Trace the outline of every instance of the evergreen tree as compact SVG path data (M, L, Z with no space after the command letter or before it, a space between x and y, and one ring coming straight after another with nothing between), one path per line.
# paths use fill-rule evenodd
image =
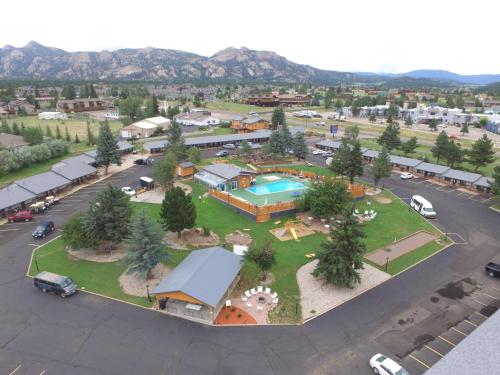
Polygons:
M202 105L200 98L200 96L199 95L195 95L193 102L193 106L196 107L201 107Z
M293 138L290 131L288 127L285 122L285 124L281 125L281 127L279 130L279 134L281 138L281 141L284 147L284 150L283 157L291 148L292 150Z
M89 89L89 94L90 98L98 98L98 96L96 92L93 84L91 82Z
M104 241L110 241L114 243L118 243L127 238L130 233L130 224L132 213L132 208L129 201L129 196L122 192L120 188L107 184L102 190L98 192L96 198L91 203L83 221L83 226L88 236L99 242Z
M75 134L74 142L75 144L79 144L80 143L80 139L79 138L78 133Z
M326 241L321 244L321 248L317 252L318 262L313 272L314 277L323 277L330 283L338 287L351 288L357 283L361 281L358 270L363 269L363 255L366 249L365 243L363 239L366 236L353 214L353 210L351 206L350 208L344 211L343 216L338 224L331 231L331 240Z
M80 87L80 98L88 98L89 96L89 89L87 85L86 84Z
M428 127L433 131L437 131L437 122L433 117L429 123Z
M168 152L165 157L154 165L154 176L159 185L163 187L166 191L170 186L171 187L175 179L175 172L177 164L177 158L173 152Z
M455 165L462 162L464 158L464 153L460 146L460 144L457 144L453 141L449 141L446 147L446 159L447 165L453 168Z
M387 125L384 131L381 136L377 139L377 143L383 147L385 147L389 152L394 149L396 149L401 145L400 134L400 130L399 125L391 123L391 124Z
M350 125L352 126L348 126L345 130L344 137L347 141L349 144L353 144L358 140L359 132L359 127L356 125Z
M276 130L281 125L286 125L286 119L284 111L282 107L278 105L273 111L271 121L271 126L272 130Z
M190 194L186 195L180 187L174 187L174 188L166 191L162 204L160 214L161 221L164 229L173 232L177 232L179 239L181 236L182 230L194 227L196 219L196 209L192 201Z
M410 127L413 125L413 122L410 116L407 116L405 120L405 126L409 128Z
M87 144L88 146L92 146L96 144L96 140L94 135L90 127L90 124L88 120L87 121L86 127L87 137Z
M346 189L346 185L343 183L332 178L321 181L316 181L306 190L300 203L304 211L310 211L313 216L324 219L328 219L335 215L341 213L345 206L349 201L350 197Z
M51 138L53 138L53 135L51 129L49 125L46 125L46 131L45 133L46 137Z
M197 147L191 147L188 152L188 159L191 163L195 164L199 164L201 161L201 152L199 148Z
M379 181L390 177L392 168L390 161L389 154L386 148L383 148L373 163L372 167L372 171L374 182L374 186L377 187ZM381 188L384 189L384 183Z
M495 196L497 200L500 198L500 166L495 166L494 171L493 169L492 180L493 180L490 184L491 191Z
M386 123L390 125L393 123L393 118L391 114L390 113L387 117Z
M479 121L479 124L482 129L483 129L487 126L488 122L488 118L484 117L481 117Z
M39 144L43 142L43 136L41 130L37 127L28 127L24 129L23 134L23 138L25 142L31 145L35 145ZM21 126L24 126L23 122Z
M467 133L469 133L468 124L469 123L465 122L464 123L461 127L460 132L461 132L463 136L464 135Z
M351 146L347 143L347 139L343 138L342 143L338 149L333 156L331 161L330 168L337 176L343 176L346 174L347 166L349 161L350 155L350 148Z
M417 137L413 136L415 137L411 137L408 141L402 143L400 147L404 154L406 156L411 153L415 152L415 149L419 146L417 141Z
M241 156L246 157L248 157L252 152L252 148L248 142L249 141L243 140L239 147L238 148L238 152Z
M159 264L161 260L170 260L169 254L164 251L165 246L162 243L162 235L161 230L156 223L147 216L144 208L138 214L132 226L132 233L127 243L128 251L123 261L127 266L127 274L137 273L139 276L148 280L153 277L152 270Z
M12 132L12 131L7 121L5 120L3 120L1 124L2 126L1 132L8 134L11 134Z
M376 122L376 119L375 114L374 116L373 114L369 116L369 122L374 123Z
M186 155L185 142L182 136L182 128L177 121L173 120L170 127L167 131L167 136L169 144L169 150L173 152L179 161L184 160Z
M445 131L441 131L437 138L436 139L435 144L433 148L431 148L431 151L433 155L437 160L438 165L440 160L441 159L446 157L448 142L449 144L449 138Z
M117 138L112 134L108 122L104 120L100 125L99 133L96 144L97 145L96 154L96 163L105 167L105 175L107 175L109 166L110 164L114 164L121 165L121 155L119 150Z
M363 158L361 150L361 146L359 141L357 141L349 147L348 157L346 166L345 175L349 177L350 183L354 183L354 178L358 176L362 176L363 172Z
M77 98L76 97L76 91L73 85L66 85L68 86L64 86L62 91L61 94L64 98L69 100Z
M292 148L294 156L298 159L305 159L308 153L308 149L305 140L304 134L301 132L297 132L293 138Z
M166 113L167 118L168 118L173 121L175 116L181 112L178 106L173 107L169 106Z
M59 127L57 124L56 129L56 134L55 138L58 139L62 139L62 135Z
M22 135L24 136L26 128L23 121L22 123L21 121L21 135Z
M474 166L474 170L476 170L476 172L479 167L483 167L495 161L495 156L494 145L491 139L490 140L485 133L483 136L475 141L472 145L470 150L467 152L468 157L468 161Z
M17 122L14 121L12 125L12 131L14 135L21 135L21 130L20 130L18 125Z
M269 150L273 157L282 156L286 154L286 146L283 142L280 132L277 130L273 132L272 133L268 142Z
M275 253L271 241L267 241L262 247L253 246L246 252L244 256L245 260L255 263L262 272L262 280L266 280L268 272L276 262Z
M65 127L65 139L67 142L71 142L71 137L68 131L68 129L66 125Z
M341 110L342 109L344 105L342 99L338 98L337 98L335 102L334 106L337 110Z

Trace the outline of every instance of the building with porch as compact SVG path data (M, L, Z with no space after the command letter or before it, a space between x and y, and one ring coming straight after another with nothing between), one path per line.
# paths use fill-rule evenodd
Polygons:
M254 172L244 169L233 164L213 164L205 167L199 172L194 175L194 179L202 184L214 189L221 191L228 191L240 188L246 188L250 186L255 174Z
M106 105L104 101L99 99L93 98L85 98L81 99L71 99L59 100L57 104L57 111L68 113L73 112L96 111L102 110L106 108Z
M212 247L193 251L151 291L155 295L159 308L173 315L212 324L239 279L239 275L242 265L242 257L231 252L221 247Z
M243 118L233 119L231 123L231 129L238 133L248 133L257 131L261 130L265 130L269 129L270 125L269 121L263 119L259 117L249 117L247 118Z

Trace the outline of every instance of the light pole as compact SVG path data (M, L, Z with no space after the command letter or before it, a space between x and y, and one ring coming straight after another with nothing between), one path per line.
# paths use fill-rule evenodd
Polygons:
M152 302L149 291L149 285L146 285L147 295L148 301L151 302Z

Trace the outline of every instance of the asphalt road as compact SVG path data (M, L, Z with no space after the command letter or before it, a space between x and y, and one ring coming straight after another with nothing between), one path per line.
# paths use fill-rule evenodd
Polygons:
M499 285L498 280L486 279L481 269L485 262L498 252L500 214L487 209L487 203L461 196L456 191L440 190L423 183L402 181L394 175L385 185L405 200L417 192L433 202L439 216L434 222L440 228L463 238L462 244L452 246L417 266L303 326L240 327L209 327L84 293L65 299L40 293L25 275L33 248L44 241L34 241L30 234L36 223L9 224L0 227L0 374L9 374L17 368L16 374L97 374L369 374L368 357L380 351L401 359L418 344L417 338L424 334L439 334L442 325L446 325L461 302L457 299L441 306L441 311L433 311L428 300L447 284L468 277L481 286ZM60 226L76 211L85 209L88 202L107 181L83 189L63 199L45 215ZM108 179L119 186L133 186L141 176L152 174L149 167L136 166ZM325 162L320 158L313 158L317 162ZM43 269L43 259L38 262Z

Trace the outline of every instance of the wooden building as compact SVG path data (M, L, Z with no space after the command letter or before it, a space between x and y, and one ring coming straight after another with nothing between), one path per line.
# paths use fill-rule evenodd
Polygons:
M105 109L106 106L103 100L92 98L87 99L83 99L61 100L58 101L57 106L58 111L69 113L72 112L97 111Z
M269 129L270 125L269 121L258 117L250 117L244 118L233 119L231 124L231 128L237 133L247 133L254 132L260 130L265 130Z
M184 163L179 163L176 168L176 171L177 177L189 177L193 175L194 175L195 171L195 166L196 165L191 162L182 162Z
M263 107L276 107L281 105L285 107L298 106L305 106L309 105L311 98L309 95L301 94L266 94L262 95L249 96L246 100L246 104L258 106Z

